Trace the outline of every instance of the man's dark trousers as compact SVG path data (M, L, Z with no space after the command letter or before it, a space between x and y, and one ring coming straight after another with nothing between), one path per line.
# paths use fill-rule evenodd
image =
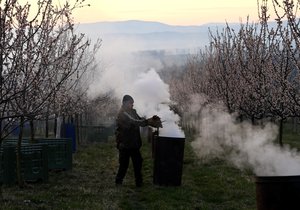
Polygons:
M131 159L133 164L135 179L136 186L141 186L143 182L141 170L142 170L142 164L143 160L139 149L125 149L121 148L123 149L119 149L119 169L116 178L116 184L122 184L124 178L126 174L129 165L129 161L131 157Z

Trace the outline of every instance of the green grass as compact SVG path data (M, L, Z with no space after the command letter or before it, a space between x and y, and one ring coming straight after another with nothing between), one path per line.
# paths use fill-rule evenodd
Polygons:
M300 149L300 138L299 125L297 125L297 129L295 129L292 123L287 123L284 125L283 134L283 144L286 145L286 144L289 145L294 148L299 149Z
M122 187L115 187L114 182L115 175L118 165L118 155L113 139L105 143L96 143L85 146L80 146L78 151L74 155L73 171L49 172L49 183L37 183L27 184L25 188L21 189L17 186L11 187L3 186L3 199L0 203L0 209L22 210L33 209L49 209L53 210L60 209L81 209L138 210L149 210L153 209L158 210L171 210L175 209L192 210L252 210L256 209L255 191L255 184L253 180L253 175L249 172L239 170L223 160L217 159L201 161L196 157L190 145L191 140L187 138L185 145L183 170L182 179L182 185L178 187L164 187L153 185L152 181L153 167L153 160L151 157L151 145L145 141L142 150L144 162L143 168L144 180L144 186L141 188L136 188L134 183L132 164L130 167ZM300 148L300 134L292 131L291 126L284 127L284 144L288 144L296 148Z
M141 188L136 188L134 182L132 164L130 167L122 187L115 187L114 182L115 175L118 165L118 154L115 148L113 140L106 143L97 143L80 148L78 152L74 155L74 163L72 171L50 172L48 183L40 183L28 184L25 188L21 189L17 187L3 187L3 195L4 199L0 205L0 209L11 209L15 210L20 209L24 210L29 209L123 209L134 209L141 210L146 209L167 210L180 209L187 210L191 209L216 210L237 210L256 209L255 192L255 184L252 179L252 175L248 173L238 170L222 160L216 159L205 162L199 161L194 154L190 145L190 140L186 140L182 179L182 185L178 187L165 187L153 185L152 181L153 165L153 161L151 157L151 145L145 141L142 151L144 160L143 170L144 178L144 186Z

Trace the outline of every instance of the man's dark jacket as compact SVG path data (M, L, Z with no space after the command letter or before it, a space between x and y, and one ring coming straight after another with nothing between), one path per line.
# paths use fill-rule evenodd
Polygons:
M142 142L140 134L140 126L147 126L147 120L143 118L140 117L137 113L135 109L126 110L123 108L121 108L118 114L116 122L117 127L116 130L116 137L117 145L118 149L138 149L142 146Z

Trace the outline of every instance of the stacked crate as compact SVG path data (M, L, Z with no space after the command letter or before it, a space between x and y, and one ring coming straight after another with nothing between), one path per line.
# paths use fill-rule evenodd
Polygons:
M42 144L33 144L23 143L20 149L21 171L21 175L24 181L31 182L40 181L48 181L48 170L47 151L47 147ZM11 141L8 143L4 142L0 149L0 182L4 184L13 184L17 181L16 164L17 166L16 155L17 151L16 142Z
M48 166L50 170L71 170L72 168L72 140L69 138L62 138L58 139L52 138L54 139L47 138L43 139L37 139L37 143L43 144L47 145L48 149Z
M16 178L16 171L15 173L16 168L14 167L16 162L15 147L12 145L6 145L0 147L0 183L8 184L12 184L15 182Z
M72 140L68 138L56 139L45 139L36 139L34 143L29 143L29 140L27 139L22 140L20 158L21 156L21 174L24 181L48 181L48 170L72 170ZM17 139L5 139L2 144L0 148L0 183L7 184L13 184L17 181L16 164Z
M25 181L40 181L38 180L44 181L44 182L48 180L48 162L47 157L48 159L47 150L47 146L42 144L27 144L21 146L21 174Z

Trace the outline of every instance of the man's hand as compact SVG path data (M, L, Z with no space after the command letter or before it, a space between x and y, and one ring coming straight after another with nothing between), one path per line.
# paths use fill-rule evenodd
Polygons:
M153 127L158 128L160 127L161 128L163 127L162 124L160 117L156 115L155 115L151 118L147 119L147 121L148 125Z

